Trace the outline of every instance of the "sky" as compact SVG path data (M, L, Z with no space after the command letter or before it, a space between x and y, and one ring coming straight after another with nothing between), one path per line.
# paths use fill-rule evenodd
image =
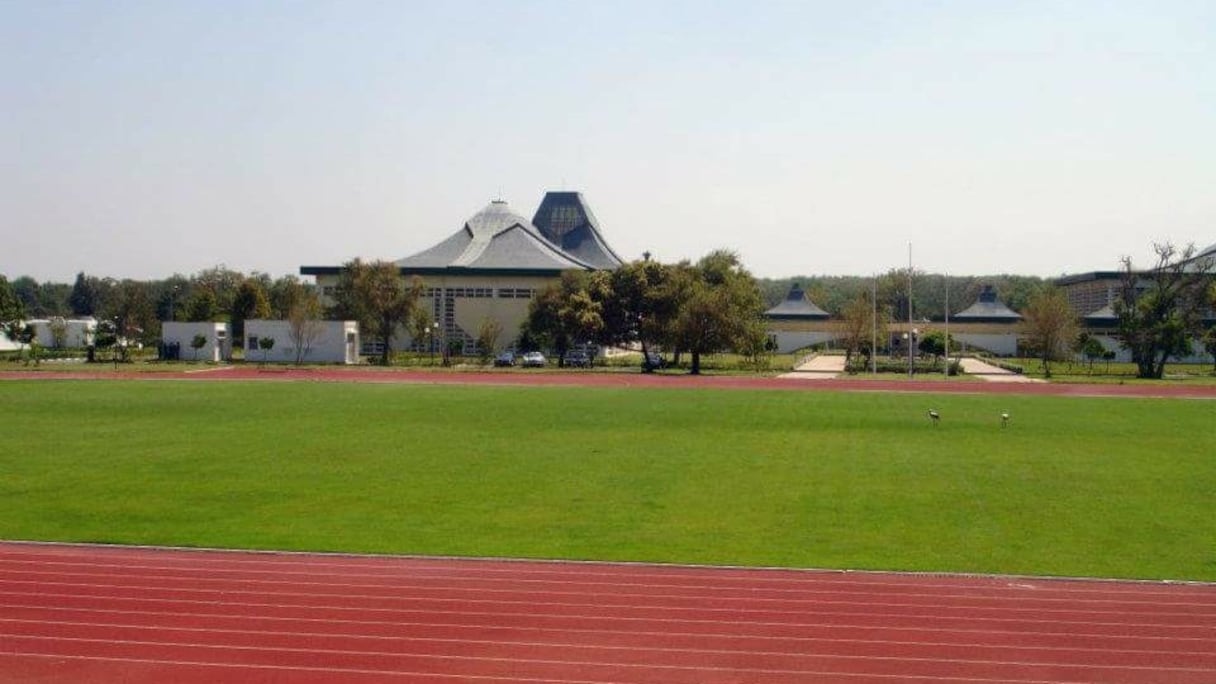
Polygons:
M0 0L0 275L70 282L76 273L146 280L219 266L280 276L306 265L336 265L353 258L398 259L434 245L495 198L530 219L546 190L582 191L611 246L625 258L695 259L716 248L732 249L757 276L868 275L913 263L917 269L959 275L1010 273L1045 276L1117 268L1123 255L1147 265L1155 242L1216 244L1216 3L1171 1L739 1L285 2Z

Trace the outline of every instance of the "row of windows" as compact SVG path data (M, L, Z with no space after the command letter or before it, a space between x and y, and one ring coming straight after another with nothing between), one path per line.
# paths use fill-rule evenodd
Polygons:
M533 289L521 288L500 288L498 291L498 297L504 298L531 299L534 295L535 291Z
M491 298L495 296L495 288L448 288L445 295L450 297L473 298ZM519 299L530 299L534 297L536 290L527 288L498 288L497 293L498 298ZM445 294L444 288L426 288L423 292L423 296L429 298L436 298ZM333 298L336 292L336 286L323 286L322 291L325 297Z
M445 293L448 297L483 298L489 298L493 297L493 288L448 288Z
M532 299L536 290L525 288L499 288L496 294L494 288L448 288L445 292L440 288L427 289L426 296L434 298L444 294L448 297L469 298L490 298L495 297L513 299Z

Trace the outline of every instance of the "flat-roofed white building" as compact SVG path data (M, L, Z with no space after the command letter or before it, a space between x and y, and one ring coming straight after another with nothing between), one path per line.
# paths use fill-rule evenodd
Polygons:
M297 325L289 320L250 319L245 321L245 361L280 363L326 363L359 364L360 338L358 325L356 321L307 320ZM274 340L273 348L263 351L259 344L268 338Z
M177 359L216 362L231 359L231 341L228 323L219 322L168 322L162 322L162 355L176 345ZM204 340L203 346L197 350L191 347L196 335L201 335Z
M92 344L97 325L97 320L91 317L76 319L55 318L47 319L34 319L24 322L34 327L37 343L41 346L47 348L83 348Z

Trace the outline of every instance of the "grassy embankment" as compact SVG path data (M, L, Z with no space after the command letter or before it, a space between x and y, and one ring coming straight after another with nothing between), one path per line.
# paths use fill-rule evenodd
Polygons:
M0 460L0 538L231 547L1073 575L1216 580L1216 519L1210 513L1216 488L1216 434L1210 429L1214 404L1205 401L618 389L467 387L290 383L96 382L9 381L0 384L0 410L6 429ZM924 415L931 406L944 415L936 430ZM1002 430L997 414L1007 408L1014 417Z

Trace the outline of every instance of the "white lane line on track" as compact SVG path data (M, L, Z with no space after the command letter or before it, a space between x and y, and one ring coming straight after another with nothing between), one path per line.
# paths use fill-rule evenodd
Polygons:
M46 659L64 659L92 661L134 663L191 667L208 667L261 670L358 674L403 677L424 677L428 679L448 679L511 682L530 682L536 684L637 684L620 680L577 680L528 677L518 678L505 675L469 675L346 668L326 668L299 666L254 665L142 658L69 655L0 651L0 657L7 656ZM1090 684L1086 682L1073 682L1060 680L1000 679L941 676L928 677L884 674L859 674L844 672L808 672L802 673L809 676L830 676L843 679L864 677L870 679L896 679L907 682L968 682L979 684Z
M1137 591L1153 595L1194 589L1200 591L1216 589L1216 584L1191 581L1136 580L928 572L900 572L762 567L677 565L621 562L418 556L397 556L134 546L96 545L47 542L0 542L0 556L21 555L42 559L55 551L55 557L77 557L94 562L99 555L141 556L158 555L162 561L176 559L195 567L218 564L228 568L238 564L296 568L305 567L380 569L396 572L413 572L432 569L451 573L457 568L471 572L515 576L524 575L597 576L610 577L678 579L711 579L715 582L740 582L749 587L764 584L801 584L830 583L857 586L887 586L901 590L909 586L990 589L1004 588L1012 581L1038 583L1034 591L1105 592ZM30 547L31 552L14 551ZM938 583L926 580L951 580Z
M303 610L314 612L322 610L361 614L442 615L457 615L491 617L512 617L537 619L588 620L640 623L675 624L717 624L791 628L819 625L823 623L784 622L749 620L718 620L708 619L607 616L593 612L576 614L525 612L514 613L406 608L357 607L332 605L261 603L218 600L171 599L140 597L123 597L70 594L49 594L45 592L22 592L0 591L0 596L53 597L68 600L106 600L145 603L165 603L244 608ZM1196 629L1211 630L1207 625L1163 625L1142 623L1077 621L1063 622L1056 620L969 617L945 618L936 614L897 616L903 619L964 621L968 622L1063 625L1078 627L1087 626L1094 627L1180 629L1192 630ZM890 618L890 615L841 611L823 611L818 616L868 617ZM914 629L923 630L928 626L921 623Z
M327 632L278 631L159 625L152 626L117 623L40 620L24 618L0 618L0 623L4 623L135 630L158 632L186 632L202 634L276 636L295 638L347 639L389 642L488 645L520 647L539 647L630 652L641 652L778 657L836 657L834 653L810 653L798 651L763 651L751 649L738 649L647 646L511 639L465 639L461 638L385 635L368 635ZM961 644L948 642L915 642L891 640L869 640L834 638L801 639L805 643L859 644L935 648L965 648L1016 651L1049 651L1063 653L1089 653L1142 655L1216 657L1216 653L1195 653L1082 648L1051 646ZM1069 666L1073 663L1035 660L1034 664ZM673 637L676 633L660 633L664 637ZM554 630L567 635L571 630Z
M451 655L420 653L403 654L394 652L341 649L254 646L248 645L220 645L184 642L31 635L0 632L0 636L42 642L169 648L189 648L210 651L224 651L250 653L280 653L385 658L404 658L462 662L618 668L665 671L789 675L809 674L807 669L754 668L695 665L652 664L603 661ZM918 658L883 656L865 656L834 654L806 654L798 657L807 659L962 665L1034 668L1052 668L1118 672L1131 671L1170 672L1194 674L1216 673L1216 668L1168 667L1156 666L1071 664L1062 665L1029 661L1007 661L955 658Z
M678 607L639 603L611 603L525 599L514 600L481 598L425 597L387 593L381 594L358 594L338 592L268 591L264 590L180 587L74 582L53 582L37 580L0 580L0 587L40 587L71 588L133 592L161 592L169 594L243 596L278 598L337 599L371 601L408 601L416 603L463 604L564 608L578 608L624 610L663 610L675 613L763 614L770 615L804 615L806 610L784 610L779 608L717 607ZM874 609L871 614L892 617L930 617L917 614L893 614L883 609L939 610L934 617L951 618L944 611L988 612L1005 614L1122 616L1129 615L1128 611L1110 610L997 606L993 607L929 605L912 603L832 601L803 601L810 606L847 606L859 609ZM1193 619L1199 622L1207 618L1213 618L1213 625L1201 624L1197 626L1216 626L1216 615L1196 615L1192 613L1165 613L1129 614L1137 618L1170 617ZM1143 626L1173 626L1169 623L1138 622ZM1085 621L1061 620L1070 624ZM587 594L574 593L579 597Z
M471 623L394 620L355 620L329 617L321 618L236 614L65 607L28 604L0 603L0 608L41 610L51 612L81 612L114 615L129 615L231 620L256 620L260 621L369 627L415 627L420 628L551 632L561 634L574 633L658 637L672 636L686 638L764 640L799 642L842 642L941 645L955 645L959 642L904 641L875 639L852 639L724 632L684 632L574 627L546 627L527 625L509 625L495 622ZM976 635L1006 637L1082 638L1118 642L1198 642L1210 645L1214 640L1198 637L1150 636L1063 632L1031 632L1016 630L918 627L914 628L879 625L854 625L825 622L792 625L797 628L878 631ZM1079 648L1037 645L1024 648L1106 651L1112 650L1123 653L1166 654L1174 651L1134 649L1121 646L1111 649ZM1023 648L1019 646L975 642L960 645L1014 649ZM1179 651L1183 655L1211 656L1213 651ZM735 626L736 621L711 623Z
M1018 607L1007 609L1024 611L1039 603L1064 604L1069 607L1047 607L1038 612L1103 613L1121 614L1140 612L1162 616L1216 616L1216 603L1209 612L1196 609L1209 608L1208 604L1177 601L1123 601L1111 599L1080 599L1010 596L1005 597L906 592L898 595L903 599L930 599L936 602L898 604L859 600L868 597L888 598L890 593L797 591L803 597L821 593L832 598L761 597L739 593L733 595L713 594L663 594L644 592L558 590L537 588L491 588L458 584L444 585L400 581L389 584L371 584L322 581L229 578L121 573L103 573L26 570L7 570L0 568L0 584L43 581L7 579L6 575L112 580L117 578L130 580L175 582L193 584L191 591L232 591L207 585L240 585L275 587L326 587L344 589L492 594L526 594L540 596L565 596L623 598L646 598L660 600L735 602L745 601L753 604L822 605L841 604L887 606L893 605L988 610L1006 610L1008 604L1016 602ZM349 596L357 598L401 598L400 594L366 594L309 592L313 596ZM124 587L133 585L81 581L77 586ZM136 589L177 590L180 586L153 587L142 585ZM576 582L552 582L558 586L583 586ZM268 595L293 595L298 592L264 592ZM1170 607L1188 608L1180 612L1159 610ZM1103 609L1090 606L1127 606L1119 609ZM1157 608L1137 612L1137 608ZM653 586L658 590L667 586Z
M888 597L893 592L883 592L813 588L795 589L753 589L707 585L587 582L563 580L495 579L485 580L452 575L386 577L351 573L337 576L343 578L382 578L385 583L336 582L329 576L314 573L262 571L224 571L198 570L191 574L155 574L130 572L134 570L149 570L184 573L192 572L181 568L153 566L125 566L113 564L104 567L125 570L125 572L99 572L0 568L0 575L54 576L96 578L126 578L203 583L237 582L254 585L281 585L326 586L371 589L405 589L474 591L490 593L539 593L561 595L655 596L661 598L764 601L779 602L819 602L813 598L806 599L756 596L759 592L811 597L822 596ZM1035 595L1003 588L984 589L985 594L925 592L915 585L899 593L900 598L923 598L949 600L1008 602L1015 600L1023 606L1037 602L1065 604L1099 604L1159 607L1177 606L1189 608L1210 607L1216 616L1216 591L1212 596L1212 603L1200 601L1164 601L1159 598L1132 600L1122 598L1058 597ZM541 586L614 588L618 591L602 592L520 588L485 588L464 583L510 583ZM637 589L664 589L712 592L705 594L661 594L620 592L620 588ZM230 578L213 576L235 573L287 578L281 579ZM457 582L461 585L430 585L427 580ZM29 562L34 568L58 564ZM296 576L327 579L292 579ZM80 568L80 564L60 564ZM1195 614L1192 609L1185 614Z

